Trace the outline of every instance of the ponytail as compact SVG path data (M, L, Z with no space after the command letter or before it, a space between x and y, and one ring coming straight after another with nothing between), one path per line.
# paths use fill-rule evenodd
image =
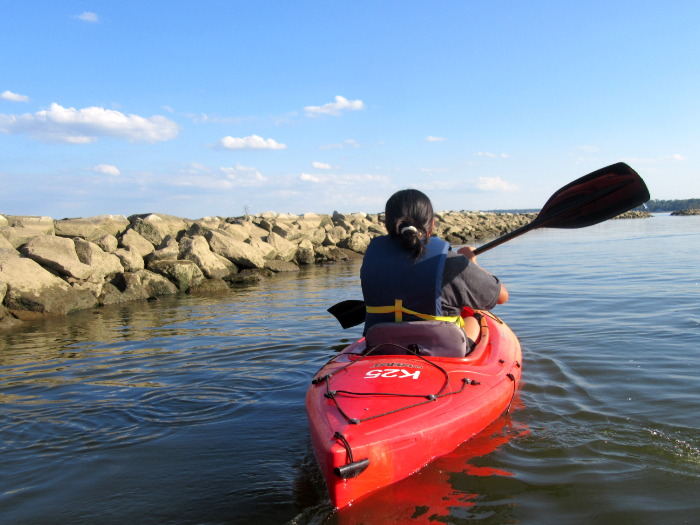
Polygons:
M385 210L385 224L391 238L399 238L401 246L412 253L415 262L421 257L430 238L429 233L434 217L432 205L427 196L418 190L401 190L393 195L387 202Z

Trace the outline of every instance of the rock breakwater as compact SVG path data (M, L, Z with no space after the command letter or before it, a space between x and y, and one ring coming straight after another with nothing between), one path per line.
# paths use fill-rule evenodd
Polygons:
M308 213L301 215L269 212L247 217L209 217L193 220L163 214L111 215L55 220L50 217L0 215L0 327L14 326L22 321L70 313L77 310L180 293L211 293L224 291L238 283L255 282L279 272L299 271L300 266L361 258L372 238L386 233L383 214L367 214L363 213L322 215ZM462 244L499 236L528 223L537 216L534 212L521 214L469 212L440 212L436 214L434 234L453 244Z
M654 216L648 211L638 211L632 210L634 211L628 211L613 218L616 219L631 219L646 218L650 218Z
M683 209L685 210L680 210L672 212L671 215L674 216L683 216L700 215L700 209Z

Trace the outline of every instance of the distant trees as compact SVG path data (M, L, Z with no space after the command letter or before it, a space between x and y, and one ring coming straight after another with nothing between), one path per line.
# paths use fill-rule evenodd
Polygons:
M660 200L652 199L646 203L646 207L642 205L634 209L636 210L645 210L651 212L659 212L674 211L686 209L700 209L700 198L694 198L692 199Z

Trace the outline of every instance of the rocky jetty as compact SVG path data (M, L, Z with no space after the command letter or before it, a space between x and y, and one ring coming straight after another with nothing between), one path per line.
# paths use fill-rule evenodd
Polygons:
M300 266L361 258L372 238L386 233L383 214L367 214L363 213L322 215L308 213L301 215L268 212L248 217L206 217L196 220L155 213L129 216L113 215L57 220L47 217L0 215L0 328L17 325L21 321L66 314L77 310L178 293L212 293L225 291L237 283L256 282L280 272L299 272ZM517 214L450 211L436 213L434 234L454 244L462 244L502 235L527 223L536 217L535 213Z
M636 211L632 210L634 211L629 211L619 215L612 219L632 219L645 218L649 218L653 217L651 213L647 211Z
M670 215L675 216L683 216L700 215L700 209L683 209L685 210L680 210L672 212Z

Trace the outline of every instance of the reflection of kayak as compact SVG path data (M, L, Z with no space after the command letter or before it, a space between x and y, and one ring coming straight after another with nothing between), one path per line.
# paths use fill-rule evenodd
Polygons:
M486 312L481 321L482 328L481 337L476 347L466 358L425 357L415 355L379 355L363 354L366 349L365 338L350 345L318 372L306 395L306 405L314 449L328 487L332 504L340 508L372 491L405 478L420 469L434 458L451 452L461 443L483 430L508 408L518 387L521 371L521 352L519 343L513 332L499 319Z

